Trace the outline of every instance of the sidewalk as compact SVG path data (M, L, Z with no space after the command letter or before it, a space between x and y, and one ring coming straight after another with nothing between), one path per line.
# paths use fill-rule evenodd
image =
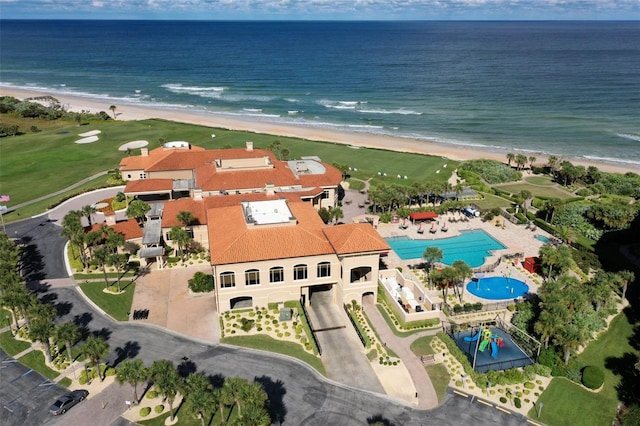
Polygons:
M417 356L411 352L409 339L405 339L395 336L377 309L375 305L367 303L363 305L365 312L382 341L391 349L396 353L405 365L413 381L418 398L418 409L430 409L435 408L438 404L438 398L429 376L426 371L423 364ZM401 383L397 385L405 385L407 384ZM433 334L437 333L434 329Z

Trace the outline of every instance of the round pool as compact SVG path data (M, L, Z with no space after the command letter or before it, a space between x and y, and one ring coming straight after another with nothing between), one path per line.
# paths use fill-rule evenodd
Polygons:
M529 286L525 283L515 278L499 277L488 277L475 280L472 281L467 284L467 291L476 296L482 298L492 300L514 299L523 296L529 291Z

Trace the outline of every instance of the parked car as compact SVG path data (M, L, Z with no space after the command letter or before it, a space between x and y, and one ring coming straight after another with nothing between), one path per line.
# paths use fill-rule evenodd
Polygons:
M58 399L55 403L50 406L49 410L51 414L55 415L59 415L63 414L71 408L77 404L85 399L89 394L88 390L81 389L79 390L75 390L70 393L63 396Z

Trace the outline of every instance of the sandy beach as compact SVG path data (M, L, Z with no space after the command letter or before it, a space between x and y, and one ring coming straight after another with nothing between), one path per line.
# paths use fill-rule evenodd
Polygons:
M155 118L233 130L241 130L273 135L302 138L310 140L324 141L356 146L433 155L460 161L472 159L487 158L505 162L508 151L479 149L475 147L445 144L429 141L360 132L348 132L310 126L301 126L243 119L192 109L183 110L126 104L120 104L111 100L48 92L22 89L0 85L0 95L21 99L46 96L53 96L69 111L87 111L94 112L105 111L111 115L110 106L115 104L117 120L139 120ZM629 164L588 161L580 159L568 158L572 163L587 166L595 166L604 171L621 173L632 172L639 173L638 168ZM546 164L546 155L526 153L527 156L535 155L537 164Z

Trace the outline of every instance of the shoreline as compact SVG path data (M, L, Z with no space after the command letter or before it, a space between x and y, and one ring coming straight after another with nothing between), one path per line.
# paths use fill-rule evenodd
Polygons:
M491 159L506 163L506 155L510 152L519 153L514 151L447 144L441 142L362 132L352 132L309 126L277 123L239 118L193 109L182 110L152 106L126 104L116 104L112 100L69 94L60 94L50 90L41 90L4 86L0 86L0 95L14 97L22 100L26 98L49 96L55 97L68 111L89 111L93 113L104 111L111 115L110 106L115 104L117 120L140 120L157 118L171 121L232 130L238 130L284 137L294 137L316 141L336 143L359 147L431 155L459 161L484 158ZM605 162L563 157L557 157L571 161L574 165L595 166L602 171L615 173L640 172L639 168L631 164ZM536 164L545 164L549 155L539 153L524 153L528 156L536 156Z

